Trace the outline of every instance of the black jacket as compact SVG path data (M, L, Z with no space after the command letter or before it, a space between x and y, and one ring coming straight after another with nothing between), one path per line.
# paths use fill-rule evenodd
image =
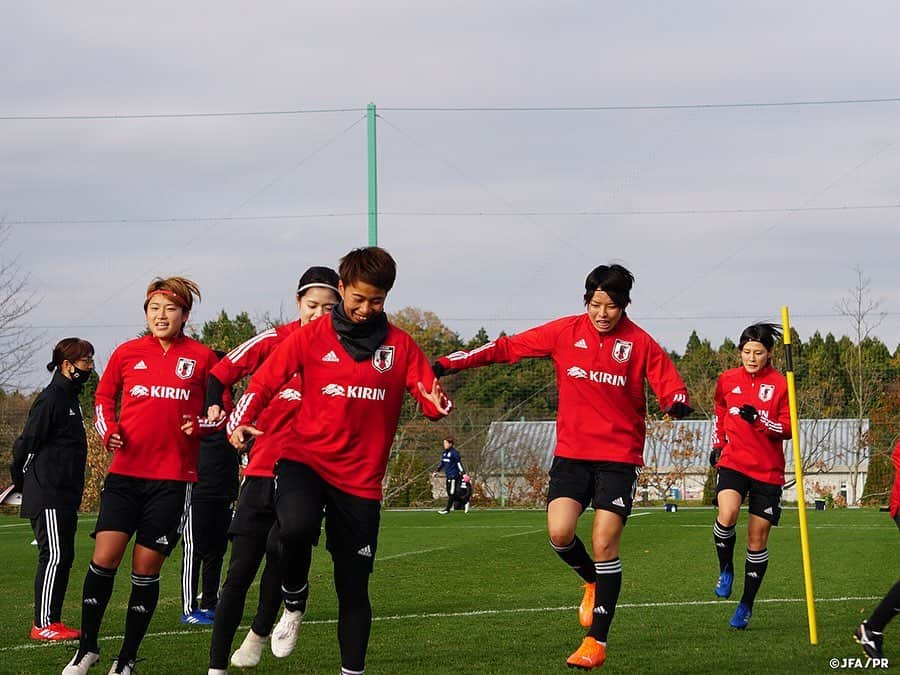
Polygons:
M87 443L83 417L78 398L80 388L56 370L49 385L40 393L32 406L23 431L14 444L11 471L16 482L23 486L23 499L20 512L23 517L34 518L45 508L78 509L83 494L87 451Z
M198 459L198 481L193 485L191 498L193 502L233 502L237 498L239 483L239 454L230 444L224 431L217 431L201 440Z

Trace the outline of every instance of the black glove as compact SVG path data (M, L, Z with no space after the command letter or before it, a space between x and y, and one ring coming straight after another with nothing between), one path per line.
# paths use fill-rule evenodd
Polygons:
M739 416L747 422L751 424L755 423L759 419L759 414L756 408L749 404L743 404L739 410Z
M446 370L440 362L436 361L432 365L432 370L435 376L435 377L439 378L446 374Z
M714 447L711 451L709 457L709 462L712 467L716 466L721 456L722 451L722 447Z
M665 412L666 414L675 419L682 419L693 413L693 408L682 402L674 402Z

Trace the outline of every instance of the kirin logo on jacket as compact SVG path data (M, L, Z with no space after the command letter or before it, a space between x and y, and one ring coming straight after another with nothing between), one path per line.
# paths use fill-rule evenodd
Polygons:
M143 385L135 385L129 390L130 395L134 398L145 397L150 396L150 392L149 388Z
M393 366L394 360L395 350L394 346L388 346L382 345L374 352L372 359L372 364L375 369L382 373L387 371Z
M279 393L277 398L292 401L298 401L302 400L302 394L297 390L292 388L288 388L283 390Z
M177 376L181 379L189 380L194 373L196 365L196 360L183 357L179 357L175 370Z
M629 360L633 346L633 342L619 339L616 339L613 349L612 354L614 360L620 363L626 362Z
M334 397L345 396L345 390L343 386L334 383L330 383L321 389L322 394Z
M758 391L758 396L761 401L766 402L770 401L773 398L775 387L773 384L760 384Z

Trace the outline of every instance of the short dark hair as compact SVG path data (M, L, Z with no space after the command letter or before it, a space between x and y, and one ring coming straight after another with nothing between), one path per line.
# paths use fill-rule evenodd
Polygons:
M443 440L451 444L452 446L454 443L454 439L453 437L448 435L443 438Z
M390 254L382 248L375 246L353 249L340 260L339 271L340 279L345 286L360 282L369 284L386 292L390 291L396 279L396 263Z
M336 293L339 280L338 274L331 267L318 266L314 266L307 269L300 278L298 283L297 292L299 298L310 288L315 287L329 288Z
M91 357L95 354L93 345L86 340L73 337L69 337L59 341L53 349L51 361L46 366L47 370L51 372L60 367L64 361L68 360L71 363L86 357Z
M764 345L768 351L772 351L776 340L779 340L782 336L782 330L777 324L760 322L747 327L742 332L739 339L738 348L742 350L747 342L758 342Z
M634 277L630 271L618 264L611 265L601 265L595 268L590 272L585 281L585 289L584 302L586 306L591 300L595 292L599 290L607 293L618 308L625 309L630 303L630 292L634 283Z

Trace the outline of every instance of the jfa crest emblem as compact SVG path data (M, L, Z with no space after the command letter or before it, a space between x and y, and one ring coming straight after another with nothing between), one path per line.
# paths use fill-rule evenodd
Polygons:
M760 384L758 392L758 396L761 401L766 402L770 401L773 397L775 386L771 384Z
M633 342L619 339L616 339L612 353L614 360L620 363L623 363L629 360L632 350Z
M393 366L395 353L395 346L383 346L378 347L373 355L372 362L373 367L378 371L383 373L390 369Z
M196 360L183 357L179 357L176 366L175 372L178 377L185 380L190 379L194 373L196 365Z

